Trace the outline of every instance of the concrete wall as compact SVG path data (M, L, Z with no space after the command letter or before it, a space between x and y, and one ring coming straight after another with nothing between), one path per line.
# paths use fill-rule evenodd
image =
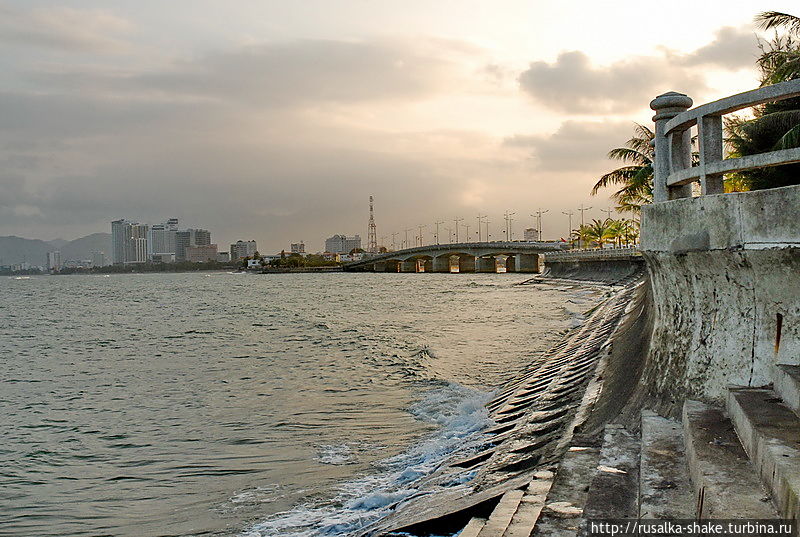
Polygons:
M644 258L637 256L629 256L624 259L620 258L600 259L593 258L584 259L573 257L566 259L558 259L554 260L545 255L544 266L544 277L602 282L612 284L629 277L642 270L644 263Z
M682 199L646 206L643 210L641 248L650 276L654 309L654 329L643 380L649 391L664 403L681 402L688 396L722 403L727 385L763 385L772 382L772 366L777 363L800 364L800 221L797 209L800 205L800 185L777 189Z

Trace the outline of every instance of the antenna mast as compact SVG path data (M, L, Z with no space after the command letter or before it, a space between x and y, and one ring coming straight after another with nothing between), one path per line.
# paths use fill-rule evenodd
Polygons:
M376 254L378 253L377 235L375 220L374 219L373 196L370 196L369 201L369 209L370 211L368 229L368 246L367 250L369 253Z

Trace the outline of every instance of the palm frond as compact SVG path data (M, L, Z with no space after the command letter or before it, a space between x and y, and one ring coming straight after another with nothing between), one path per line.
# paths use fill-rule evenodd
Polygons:
M774 11L764 11L755 16L755 21L761 29L766 30L785 28L789 33L800 34L800 17L782 12Z
M774 146L775 150L794 148L800 147L800 124L798 124L785 133L776 143Z

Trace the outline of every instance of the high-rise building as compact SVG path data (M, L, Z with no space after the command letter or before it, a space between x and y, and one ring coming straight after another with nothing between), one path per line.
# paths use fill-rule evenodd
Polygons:
M335 235L325 240L325 251L333 253L348 253L355 249L361 249L361 239L358 234L351 237L348 237L344 235Z
M240 240L230 245L230 260L233 261L253 256L257 251L257 245L255 240L245 241Z
M47 269L52 271L56 271L60 269L62 264L61 261L61 255L60 251L55 251L47 253Z
M178 229L178 219L172 218L163 223L153 225L150 230L150 234L148 244L149 254L151 256L158 255L160 259L166 257L162 254L175 254L176 250L176 236Z
M112 222L112 262L116 264L139 263L144 263L148 261L148 244L149 226L145 224L136 223L121 219Z
M303 242L302 241L298 243L291 243L290 248L290 252L294 254L305 254L305 246Z
M186 229L188 230L176 231L176 241L175 256L177 261L182 261L187 260L186 253L187 248L199 246L207 246L211 244L211 238L209 230L199 229Z
M130 236L130 222L124 219L120 219L111 222L112 234L112 264L122 264L126 262L127 241Z
M130 224L130 237L127 243L127 250L125 263L130 264L145 263L149 261L148 246L149 225L145 224L137 224Z

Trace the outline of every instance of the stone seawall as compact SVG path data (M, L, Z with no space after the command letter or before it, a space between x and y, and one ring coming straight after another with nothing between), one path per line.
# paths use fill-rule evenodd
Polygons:
M545 255L545 266L542 278L550 278L608 283L615 283L635 275L643 269L644 259L640 256L633 256L601 258L593 257L589 258L556 256Z
M650 348L642 380L643 386L666 413L676 414L686 397L722 403L728 385L761 386L772 383L775 364L800 364L800 224L795 217L800 201L800 185L771 190L680 199L644 207L641 248L650 278L654 311L654 325Z

